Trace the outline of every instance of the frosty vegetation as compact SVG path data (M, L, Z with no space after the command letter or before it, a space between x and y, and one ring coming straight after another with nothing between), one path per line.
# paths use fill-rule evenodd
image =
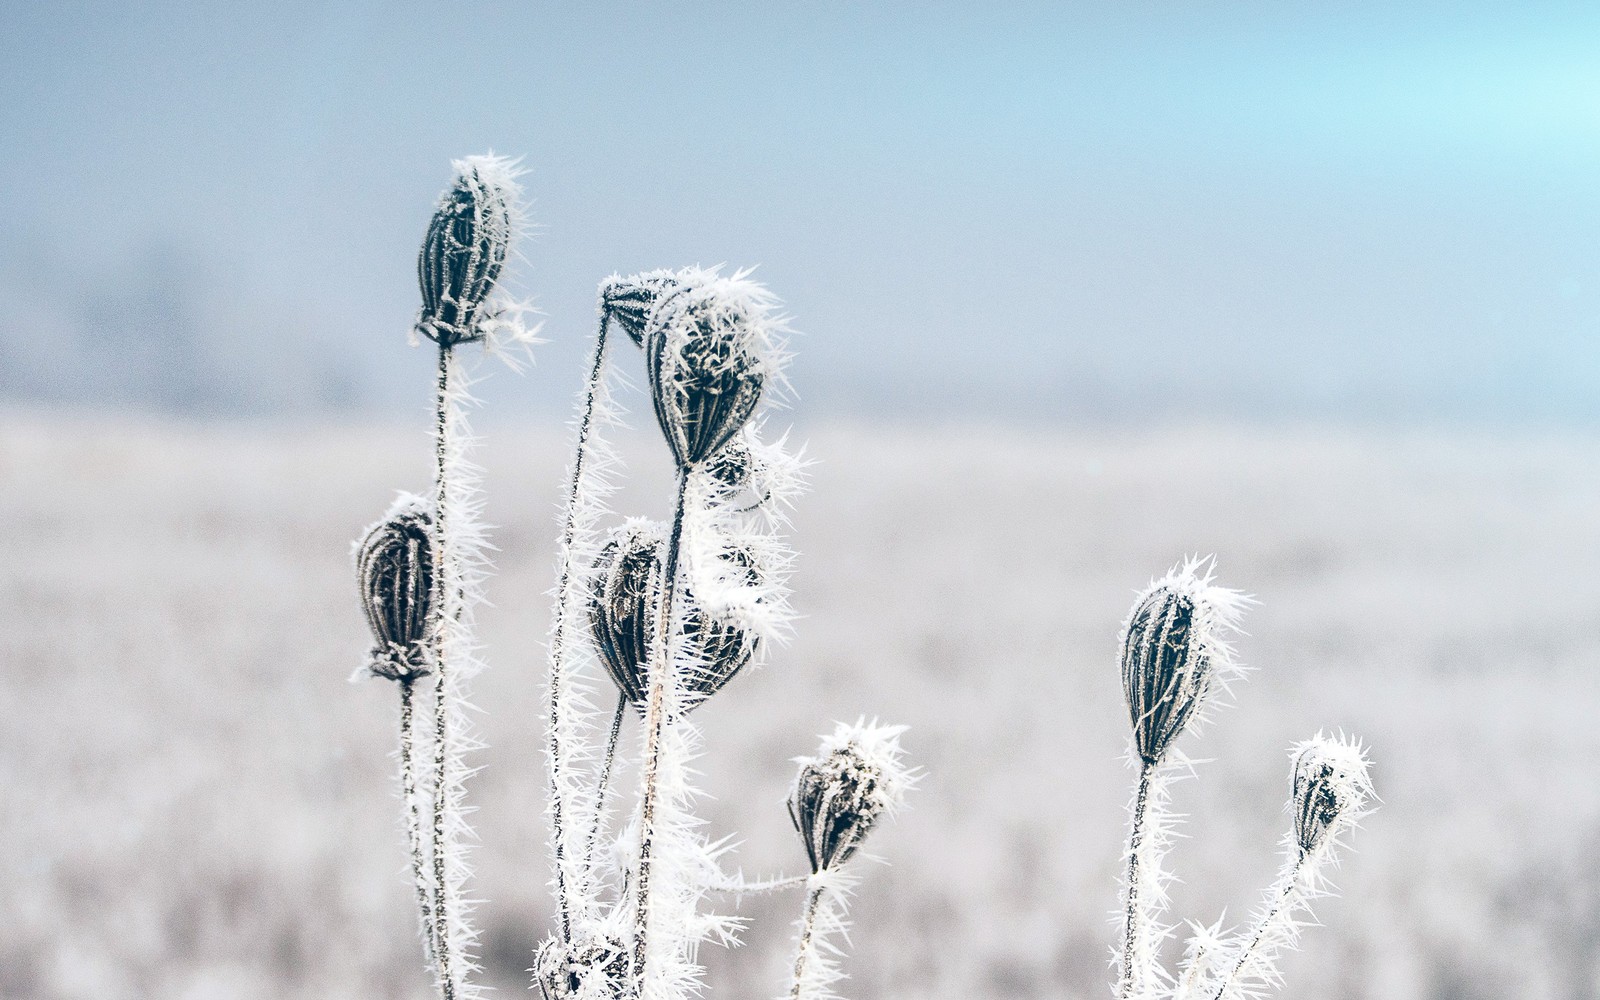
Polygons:
M791 1000L827 1000L843 975L847 904L859 881L859 849L872 830L900 808L919 775L903 761L900 726L841 722L800 765L786 805L809 871L750 881L727 867L731 839L709 836L693 779L704 742L694 711L783 642L791 625L787 512L804 482L804 462L757 414L784 385L787 325L773 296L746 273L689 267L603 280L591 364L581 390L558 538L544 719L554 930L532 951L532 985L545 1000L680 1000L705 992L702 946L736 944L745 925L723 903L740 895L793 889L800 900L787 995ZM374 645L365 672L399 688L399 784L424 958L442 1000L481 996L471 900L467 787L474 749L468 685L481 668L472 618L488 571L462 353L479 345L511 357L532 338L500 283L523 223L515 165L493 156L461 160L430 224L417 262L423 303L414 331L436 347L434 480L428 496L403 494L357 544L357 572ZM1190 559L1141 593L1122 630L1120 665L1138 774L1129 835L1117 993L1121 1000L1249 1000L1277 984L1276 955L1295 944L1333 855L1372 797L1364 752L1355 742L1318 735L1291 750L1291 814L1284 868L1253 922L1237 932L1195 922L1181 969L1165 969L1166 850L1173 833L1169 784L1191 767L1176 743L1199 723L1239 673L1228 641L1249 598L1214 585L1209 563ZM611 438L625 423L613 389L630 373L641 374L675 472L675 489L655 520L611 510L622 465ZM632 794L615 786L623 726L639 727Z
M784 639L790 622L787 580L793 557L783 539L789 505L803 485L803 461L756 416L762 404L784 386L786 324L772 295L744 273L693 267L604 280L591 366L581 393L560 534L549 649L545 728L555 931L533 952L532 984L547 1000L678 999L703 991L702 944L736 944L743 921L723 911L718 899L788 889L802 897L788 997L799 1000L830 998L846 945L846 903L858 880L852 861L869 832L898 809L917 776L902 760L899 726L841 723L801 765L787 808L810 865L807 874L750 881L724 867L730 840L710 838L697 811L694 762L704 744L693 711ZM434 484L428 499L405 493L357 545L357 571L375 645L365 671L398 686L400 787L424 956L442 1000L480 996L469 880L466 784L476 743L470 727L468 682L480 670L472 621L487 568L461 352L478 343L503 353L532 339L499 284L522 224L515 165L493 156L461 160L429 226L417 263L423 303L414 331L436 345ZM608 437L624 424L612 387L641 368L677 475L665 521L616 517L607 505L622 467ZM621 729L631 722L643 731L632 799L612 787ZM418 725L419 694L431 724Z

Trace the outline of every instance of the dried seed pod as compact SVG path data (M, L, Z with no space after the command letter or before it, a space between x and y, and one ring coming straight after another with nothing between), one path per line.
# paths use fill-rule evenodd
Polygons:
M600 308L626 332L636 345L643 345L646 325L652 308L659 299L671 294L680 287L675 272L659 269L625 277L614 275L602 282L599 290Z
M708 271L679 272L676 294L659 298L650 310L645 332L648 378L657 420L680 467L694 467L719 451L749 420L775 367L778 350L772 335L777 323L767 315L772 301L764 289L740 276L721 278Z
M593 997L622 998L627 992L627 955L620 942L615 940L591 941L568 946L555 937L549 937L536 948L533 972L542 1000L566 1000L577 995L586 984L590 987L584 995Z
M376 641L369 666L374 675L408 683L426 674L425 643L433 590L432 521L430 505L418 497L403 494L383 519L368 529L358 545L356 556L357 570L364 611Z
M641 704L647 695L647 668L654 627L653 607L657 601L662 562L663 537L658 525L632 523L619 530L603 547L596 565L589 611L591 630L606 670L628 701Z
M1225 680L1235 670L1224 634L1234 628L1239 609L1246 600L1233 591L1212 586L1210 565L1193 560L1174 570L1139 596L1122 631L1120 658L1124 692L1130 712L1137 752L1147 766L1158 762L1195 713L1202 711L1212 684L1219 675Z
M905 726L882 727L858 721L854 726L840 723L831 736L825 738L816 757L796 759L801 766L788 806L792 822L802 838L813 874L829 870L851 858L879 818L896 810L917 778L902 764L899 738Z
M1359 815L1372 793L1367 760L1360 744L1320 735L1293 748L1292 798L1296 841L1303 852L1310 852L1327 842L1340 825L1353 821Z
M443 195L429 226L418 257L418 276L423 302L415 329L444 347L483 339L481 322L486 301L501 275L513 235L520 191L515 182L515 172L510 161L490 156L455 161L456 176L452 187Z

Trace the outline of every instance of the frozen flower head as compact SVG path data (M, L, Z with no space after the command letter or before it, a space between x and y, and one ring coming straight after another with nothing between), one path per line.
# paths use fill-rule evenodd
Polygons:
M376 641L369 666L373 675L399 681L411 682L427 673L424 660L425 639L432 597L433 565L430 541L432 521L429 504L415 496L403 493L382 520L369 528L356 547L356 563L363 608Z
M1367 757L1358 742L1319 735L1292 748L1293 769L1292 786L1295 837L1301 850L1310 853L1337 835L1338 830L1359 817L1372 794Z
M644 336L649 385L658 422L681 469L696 466L713 456L747 423L766 387L781 377L783 322L773 314L776 302L764 287L748 279L744 271L727 278L714 271L692 268L677 272L675 293L658 298L650 310Z
M627 959L625 950L618 941L593 941L568 945L557 938L549 937L536 948L533 975L542 1000L567 1000L571 998L621 998L627 994Z
M1131 717L1136 749L1144 763L1151 766L1160 760L1191 718L1201 711L1212 685L1226 682L1236 670L1226 637L1236 629L1239 612L1249 600L1236 591L1213 586L1213 563L1192 558L1140 593L1122 631L1120 657L1124 690Z
M589 610L591 630L606 670L628 702L642 703L646 694L646 673L653 632L653 607L657 599L664 541L660 525L644 521L632 521L616 530L599 552Z
M859 721L853 725L839 723L832 735L824 738L816 758L798 758L801 767L788 806L794 826L801 835L813 873L829 870L849 859L881 816L897 811L917 777L904 765L899 740L905 726L876 726Z
M454 161L455 179L450 189L443 195L428 228L418 259L418 275L423 303L415 329L443 347L484 339L486 327L486 303L501 275L519 221L521 192L514 161L489 155Z
M620 325L636 345L643 345L646 325L651 310L657 301L680 287L674 271L658 269L626 277L613 275L602 282L599 289L601 312Z

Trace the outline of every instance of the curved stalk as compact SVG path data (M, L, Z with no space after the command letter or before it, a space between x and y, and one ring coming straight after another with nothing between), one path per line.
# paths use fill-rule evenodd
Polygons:
M817 932L816 924L825 888L821 885L813 885L809 892L802 919L797 952L793 973L793 983L789 994L790 1000L802 1000L808 961L813 953L813 942Z
M592 864L594 846L604 817L604 802L616 755L622 721L628 702L625 694L619 694L618 702L611 723L604 757L595 792L595 805L593 821L585 845L585 857Z

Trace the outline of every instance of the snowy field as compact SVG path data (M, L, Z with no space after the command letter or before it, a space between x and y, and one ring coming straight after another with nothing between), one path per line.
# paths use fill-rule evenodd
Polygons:
M705 710L712 830L744 834L737 860L749 871L797 870L804 858L782 807L796 756L836 719L872 715L913 726L905 742L929 775L907 813L872 839L891 866L869 870L859 903L847 994L862 998L1105 997L1126 799L1131 788L1114 644L1133 591L1187 552L1217 552L1222 582L1257 594L1240 654L1256 670L1231 709L1186 750L1212 761L1177 790L1189 837L1177 849L1176 916L1242 919L1276 870L1287 792L1285 747L1328 726L1368 739L1384 804L1359 836L1305 949L1286 962L1287 996L1305 1000L1579 1000L1600 994L1600 437L1570 435L1224 430L1141 432L877 431L858 425L809 432L815 485L796 513L798 637L759 672L740 677ZM346 681L367 643L349 566L349 542L401 488L426 484L427 444L420 431L364 428L279 430L63 420L11 414L0 430L0 997L195 1000L426 997L393 791L394 690ZM538 718L556 495L565 434L489 426L484 459L500 567L482 617L490 669L476 687L489 749L473 788L489 980L515 994L548 922ZM707 953L721 997L776 995L799 899L781 895L744 904L757 923L744 949ZM664 515L662 448L644 436L629 446L649 464L623 508Z

